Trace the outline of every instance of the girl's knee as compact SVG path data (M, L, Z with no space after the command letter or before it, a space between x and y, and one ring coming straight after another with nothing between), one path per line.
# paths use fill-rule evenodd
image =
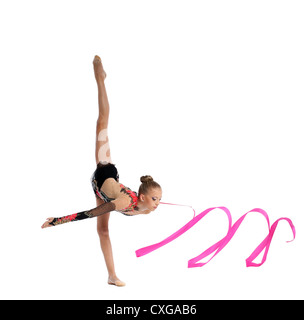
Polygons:
M97 226L97 232L100 238L101 237L109 237L109 231L107 227L103 226Z
M102 130L105 129L107 129L108 125L108 121L107 119L99 118L98 117L97 122L96 129L97 133Z

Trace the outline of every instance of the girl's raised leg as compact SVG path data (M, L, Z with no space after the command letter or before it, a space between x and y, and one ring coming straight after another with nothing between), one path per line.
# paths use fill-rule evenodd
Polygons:
M109 111L110 111L108 99L104 81L105 81L106 75L100 57L96 56L93 61L94 71L98 89L98 101L99 111L96 128L96 146L95 153L96 163L112 163L109 144L108 133L107 128L108 130Z

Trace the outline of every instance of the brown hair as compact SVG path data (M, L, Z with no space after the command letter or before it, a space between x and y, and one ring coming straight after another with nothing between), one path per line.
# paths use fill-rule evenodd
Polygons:
M140 181L142 182L139 188L139 195L142 194L147 194L150 189L153 188L161 188L161 187L158 183L154 181L152 177L148 175L140 177Z

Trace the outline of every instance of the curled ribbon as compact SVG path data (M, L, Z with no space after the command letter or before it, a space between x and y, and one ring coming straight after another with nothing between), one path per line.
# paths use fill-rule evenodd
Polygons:
M215 207L207 209L200 213L199 215L195 216L195 210L191 206L187 206L192 208L194 212L194 217L180 229L162 241L158 243L136 250L136 256L140 257L149 253L171 242L193 227L197 223L207 214L215 209L221 209L226 213L229 225L226 236L196 257L193 258L188 261L188 268L198 267L202 267L215 257L230 241L247 215L248 213L255 212L262 214L265 218L267 222L269 232L266 237L258 246L246 260L246 267L257 267L262 265L266 260L270 245L275 231L279 221L284 220L288 221L293 233L293 239L287 242L294 241L296 233L295 228L292 222L289 218L281 218L277 220L270 227L269 215L262 209L256 208L249 211L242 216L232 225L232 219L230 211L225 207ZM265 251L261 263L254 263L253 261L265 248ZM208 261L199 263L199 261L212 254L214 253ZM165 204L183 206L185 205L182 205L167 203L160 203Z

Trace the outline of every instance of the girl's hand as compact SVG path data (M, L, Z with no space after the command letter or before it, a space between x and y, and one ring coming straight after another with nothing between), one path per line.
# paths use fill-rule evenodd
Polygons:
M54 226L50 224L54 219L52 216L51 218L47 218L47 221L40 227L43 228L52 227Z

